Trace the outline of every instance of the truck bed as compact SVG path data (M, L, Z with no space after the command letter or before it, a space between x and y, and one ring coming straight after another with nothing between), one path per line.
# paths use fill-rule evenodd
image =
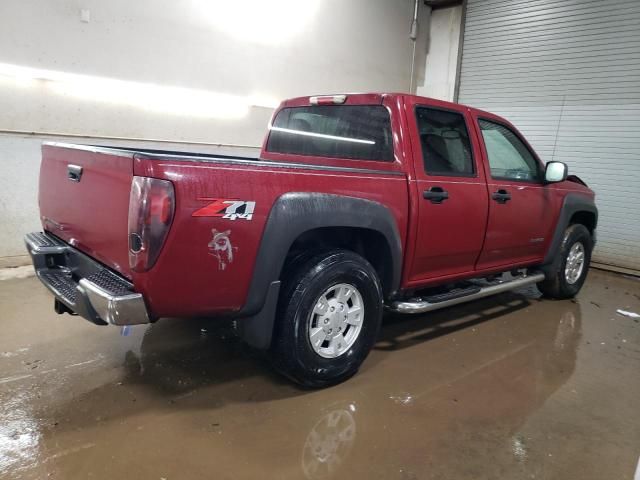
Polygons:
M408 211L408 185L406 177L397 163L350 161L333 161L297 163L248 157L179 152L162 150L59 144L44 144L40 181L40 204L43 228L132 282L136 291L144 294L154 316L197 316L237 312L250 303L248 296L255 269L256 259L267 219L275 202L284 194L328 192L386 203L395 218L404 244ZM131 185L134 176L158 178L172 182L175 190L176 210L167 238L156 264L147 272L135 272L129 266L128 214ZM79 183L69 178L69 164L83 169ZM356 216L363 212L353 211L346 214Z

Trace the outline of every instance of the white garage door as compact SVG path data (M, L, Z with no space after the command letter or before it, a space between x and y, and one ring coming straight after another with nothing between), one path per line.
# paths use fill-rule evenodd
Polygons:
M577 174L596 191L599 210L598 244L593 258L596 262L640 271L640 0L469 0L467 6L458 101L505 116L518 127L532 144L544 161L559 160L567 163L571 173Z

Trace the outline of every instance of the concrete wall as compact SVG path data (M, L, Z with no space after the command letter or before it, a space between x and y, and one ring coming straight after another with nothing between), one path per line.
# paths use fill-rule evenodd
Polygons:
M3 0L0 4L0 160L4 170L0 180L0 266L23 261L22 233L39 228L36 204L40 141L50 134L89 136L75 142L100 143L102 137L127 137L122 141L106 140L110 144L159 146L132 139L259 145L272 110L279 99L305 94L358 91L405 91L409 89L412 47L409 37L413 0L269 0L246 0L238 3L225 0L104 0ZM204 145L167 145L163 148L206 150Z
M456 6L438 9L432 11L428 48L426 59L424 82L417 89L416 94L448 101L454 101L461 22L462 6Z

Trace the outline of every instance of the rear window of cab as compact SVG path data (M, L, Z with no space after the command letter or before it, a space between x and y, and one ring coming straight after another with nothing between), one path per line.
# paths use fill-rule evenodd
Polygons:
M270 129L266 150L275 153L336 158L382 161L394 161L389 110L381 105L322 105L320 106L297 107L283 108L276 116Z

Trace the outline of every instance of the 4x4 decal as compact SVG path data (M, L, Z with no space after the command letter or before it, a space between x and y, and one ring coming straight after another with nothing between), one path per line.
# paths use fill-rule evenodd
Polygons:
M255 209L256 202L231 199L223 199L199 198L198 200L208 201L212 202L192 213L192 217L221 217L225 219L234 220L238 219L251 220Z

